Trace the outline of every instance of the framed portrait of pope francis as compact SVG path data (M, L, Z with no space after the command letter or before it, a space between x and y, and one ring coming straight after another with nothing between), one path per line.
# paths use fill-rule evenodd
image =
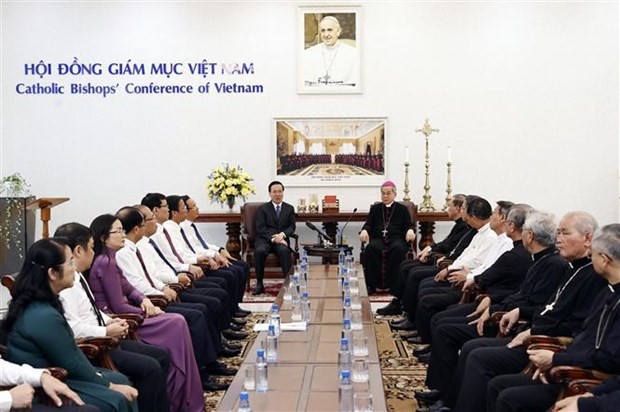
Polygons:
M361 6L324 6L322 7L299 7L298 12L299 27L298 52L298 94L340 94L361 93L361 38L360 34Z

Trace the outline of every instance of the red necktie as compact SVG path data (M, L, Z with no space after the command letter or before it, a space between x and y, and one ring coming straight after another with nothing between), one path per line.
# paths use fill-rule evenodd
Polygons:
M145 275L146 275L147 280L148 280L152 287L156 289L155 285L150 276L145 265L143 258L139 249L136 249L136 254L141 265Z
M176 250L173 243L171 238L166 228L163 228L163 231L166 238L171 248L173 253L180 263L184 263L183 259L181 257Z

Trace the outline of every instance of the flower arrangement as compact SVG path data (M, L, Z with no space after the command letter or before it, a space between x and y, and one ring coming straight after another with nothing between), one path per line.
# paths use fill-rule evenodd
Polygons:
M213 203L218 203L223 206L226 203L231 210L237 198L241 198L246 202L248 195L256 193L251 176L239 166L233 167L224 162L220 167L216 168L210 173L207 185L207 195Z
M6 198L6 207L3 215L0 215L0 241L5 244L7 249L10 249L12 244L16 248L20 259L23 258L24 251L21 239L22 213L22 204L20 198L26 197L30 196L30 186L19 173L15 173L4 177L0 180L0 197Z

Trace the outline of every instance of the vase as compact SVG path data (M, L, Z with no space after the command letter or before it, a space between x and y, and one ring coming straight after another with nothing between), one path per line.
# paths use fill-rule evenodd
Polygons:
M229 212L233 212L233 209L235 205L235 200L237 200L233 197L228 197L226 201L226 203L229 209Z

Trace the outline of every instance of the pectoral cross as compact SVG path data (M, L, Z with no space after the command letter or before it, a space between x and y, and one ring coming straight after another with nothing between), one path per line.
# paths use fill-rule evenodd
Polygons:
M388 231L389 230L385 229L383 230L382 231L383 237L386 238L387 236Z
M548 312L554 309L555 302L552 303L545 306L545 310L542 311L540 315L544 315Z

